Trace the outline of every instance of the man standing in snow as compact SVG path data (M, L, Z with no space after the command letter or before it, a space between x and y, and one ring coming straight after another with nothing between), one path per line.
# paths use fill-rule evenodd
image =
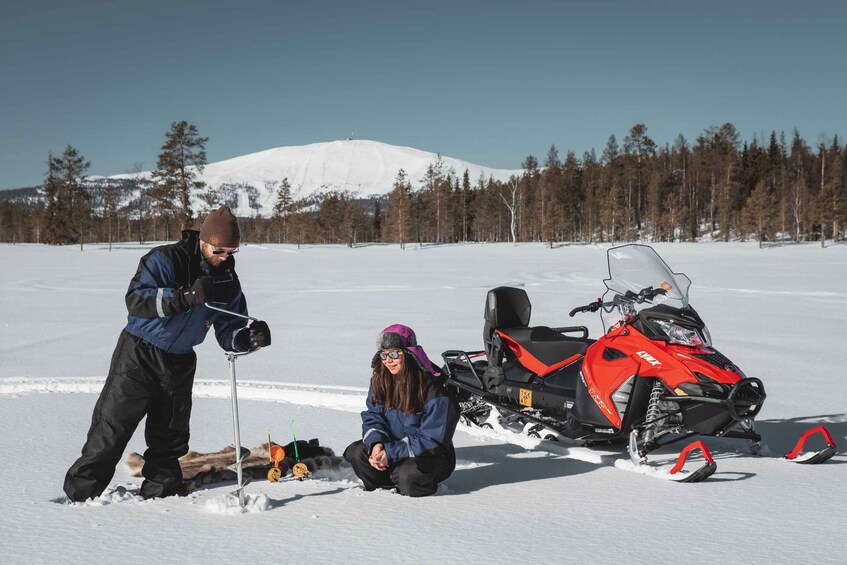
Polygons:
M71 466L65 477L64 490L71 501L83 501L100 495L110 482L125 448L141 419L147 415L145 437L148 448L145 453L141 494L145 499L180 494L183 484L178 458L188 452L192 387L196 366L196 355L192 348L204 340L210 326L214 325L216 338L224 350L243 352L271 345L270 330L265 322L257 321L246 327L246 319L209 309L204 303L214 302L227 310L247 315L247 307L234 266L234 254L238 252L240 232L237 220L228 207L223 206L208 215L199 231L183 230L181 241L154 248L142 258L126 294L128 321L118 340L106 381L94 409L91 424L81 457Z

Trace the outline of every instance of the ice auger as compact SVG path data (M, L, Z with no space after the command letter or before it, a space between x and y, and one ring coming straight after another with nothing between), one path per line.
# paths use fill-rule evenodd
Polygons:
M241 446L239 418L237 399L237 388L235 364L237 357L251 353L251 351L243 352L231 352L225 352L229 363L229 374L231 389L231 397L234 441L236 461L227 468L237 473L237 489L231 493L238 498L241 509L245 506L244 488L250 481L250 477L245 477L243 473L243 461L251 454L250 450ZM208 308L231 315L258 322L258 319L221 308L205 303Z

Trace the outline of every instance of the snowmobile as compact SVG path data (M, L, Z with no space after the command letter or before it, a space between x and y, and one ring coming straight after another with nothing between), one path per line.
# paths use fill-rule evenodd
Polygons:
M448 350L443 353L445 382L460 405L463 423L492 428L492 419L519 424L527 435L554 440L565 438L587 445L624 442L635 465L647 465L647 455L669 444L702 435L747 440L753 453L761 446L761 437L754 429L754 422L767 396L762 380L746 376L738 366L714 348L706 325L688 301L689 277L672 271L651 246L630 244L609 249L607 290L601 298L572 310L570 316L583 312L600 312L605 334L597 340L589 338L586 326L553 327L530 326L531 303L522 288L500 287L488 291L484 310L483 351ZM806 463L821 463L835 454L835 445L826 428L816 428L807 432L787 458ZM713 474L717 468L705 443L698 439L685 447L670 474L678 472L693 449L702 451L705 463L694 472L679 475L682 482L698 482ZM797 459L805 440L819 431L828 443L825 450Z

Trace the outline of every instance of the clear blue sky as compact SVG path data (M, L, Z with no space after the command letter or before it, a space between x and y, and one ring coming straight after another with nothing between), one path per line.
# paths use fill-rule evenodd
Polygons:
M732 121L745 139L796 128L809 143L847 131L847 2L806 0L664 1L429 1L305 0L235 1L7 0L0 15L0 189L41 184L49 151L59 154L70 143L93 163L89 174L118 174L138 163L151 170L171 121L188 120L209 138L208 159L214 161L279 146L304 144L350 137L410 146L500 168L517 168L528 153L542 159L552 143L563 153L603 147L611 133L622 139L633 125L642 121L657 144L671 143L679 132L692 140L707 127Z

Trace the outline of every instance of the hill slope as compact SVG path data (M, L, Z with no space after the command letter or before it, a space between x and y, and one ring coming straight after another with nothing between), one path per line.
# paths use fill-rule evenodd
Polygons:
M296 200L331 190L348 191L360 197L386 194L390 192L398 172L402 167L414 189L418 187L429 166L437 160L437 154L408 147L396 146L370 140L342 140L307 145L280 147L208 164L201 178L210 186L226 188L237 193L237 206L239 215L247 215L251 213L245 188L252 185L258 192L257 203L263 216L270 214L276 195L276 190L283 179L287 178L292 188L292 195ZM457 175L462 175L467 168L472 184L481 176L504 180L522 171L489 168L442 155L445 172L452 170ZM133 176L124 174L109 178L125 179ZM149 178L149 171L139 175Z

